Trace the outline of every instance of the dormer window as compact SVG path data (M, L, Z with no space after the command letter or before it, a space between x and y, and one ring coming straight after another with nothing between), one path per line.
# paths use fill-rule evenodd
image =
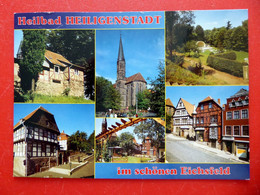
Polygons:
M55 73L59 74L59 68L60 67L56 66L54 68Z

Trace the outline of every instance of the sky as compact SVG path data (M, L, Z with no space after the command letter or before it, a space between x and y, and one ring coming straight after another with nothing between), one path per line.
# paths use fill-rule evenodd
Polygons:
M131 127L128 127L117 132L116 131L117 136L121 136L120 135L125 132L130 132L135 138L138 144L141 144L142 142L142 140L138 138L136 134L133 133L134 130L134 126L129 126ZM99 118L96 118L96 130L95 134L98 135L100 132L101 134L102 128L102 123L103 119ZM107 127L111 127L111 125L115 125L116 122L120 123L121 125L122 123L120 119L107 119ZM126 120L128 121L128 119L123 119Z
M248 10L201 10L199 11L194 11L195 19L195 25L193 26L201 25L204 30L210 29L208 30L210 30L214 28L214 27L217 28L221 27L226 26L227 22L230 21L232 26L232 27L236 27L242 25L242 21L247 20L248 18Z
M91 133L93 133L95 127L94 122L95 124L94 111L94 104L14 104L14 125L22 118L23 118L41 106L54 115L54 117L60 132L64 131L66 134L70 135L74 133L78 130L87 133L87 136L90 136Z
M21 41L23 37L23 35L22 30L15 30L14 33L14 57L16 57L17 52Z
M150 29L146 30L96 30L96 76L103 76L114 84L117 78L117 61L119 46L120 34L121 32L124 55L126 63L126 78L140 72L147 81L147 77L154 79L158 74L157 68L160 60L164 60L165 57L164 30L160 29Z
M186 87L166 87L166 99L170 97L172 104L176 107L179 100L181 98L196 106L198 105L198 103L207 97L210 96L217 101L219 98L221 101L221 105L225 104L226 103L226 99L238 92L241 88L243 88L247 90L249 90L248 86L194 86L190 87L184 86Z

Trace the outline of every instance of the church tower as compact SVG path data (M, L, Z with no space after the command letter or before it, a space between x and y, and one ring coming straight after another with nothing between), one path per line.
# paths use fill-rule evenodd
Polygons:
M117 80L125 80L125 60L124 55L122 42L121 35L120 36L119 50L118 52L117 67Z
M117 73L116 88L119 92L121 96L121 107L124 108L126 107L126 85L125 68L125 60L124 55L122 42L121 35L120 36L119 47L117 63Z

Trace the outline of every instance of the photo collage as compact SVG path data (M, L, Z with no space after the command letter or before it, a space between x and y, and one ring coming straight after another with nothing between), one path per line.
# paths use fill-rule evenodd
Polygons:
M103 172L110 173L108 166L115 166L118 175L124 173L119 167L128 166L139 167L145 165L154 167L164 165L174 166L178 164L218 164L222 165L236 164L249 165L249 113L248 50L248 10L203 10L199 11L163 11L163 27L153 28L97 28L51 29L47 28L35 29L14 29L14 92L13 149L13 177L69 178L108 178ZM136 17L130 16L133 24L158 22L160 17ZM121 24L120 16L114 16L115 23ZM108 23L112 21L112 17L106 16ZM123 16L122 23L127 22Z

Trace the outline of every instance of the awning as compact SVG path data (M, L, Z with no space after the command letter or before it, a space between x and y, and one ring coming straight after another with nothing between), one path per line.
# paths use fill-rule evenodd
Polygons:
M196 130L194 131L204 131L205 129L206 128L199 127L194 129Z

